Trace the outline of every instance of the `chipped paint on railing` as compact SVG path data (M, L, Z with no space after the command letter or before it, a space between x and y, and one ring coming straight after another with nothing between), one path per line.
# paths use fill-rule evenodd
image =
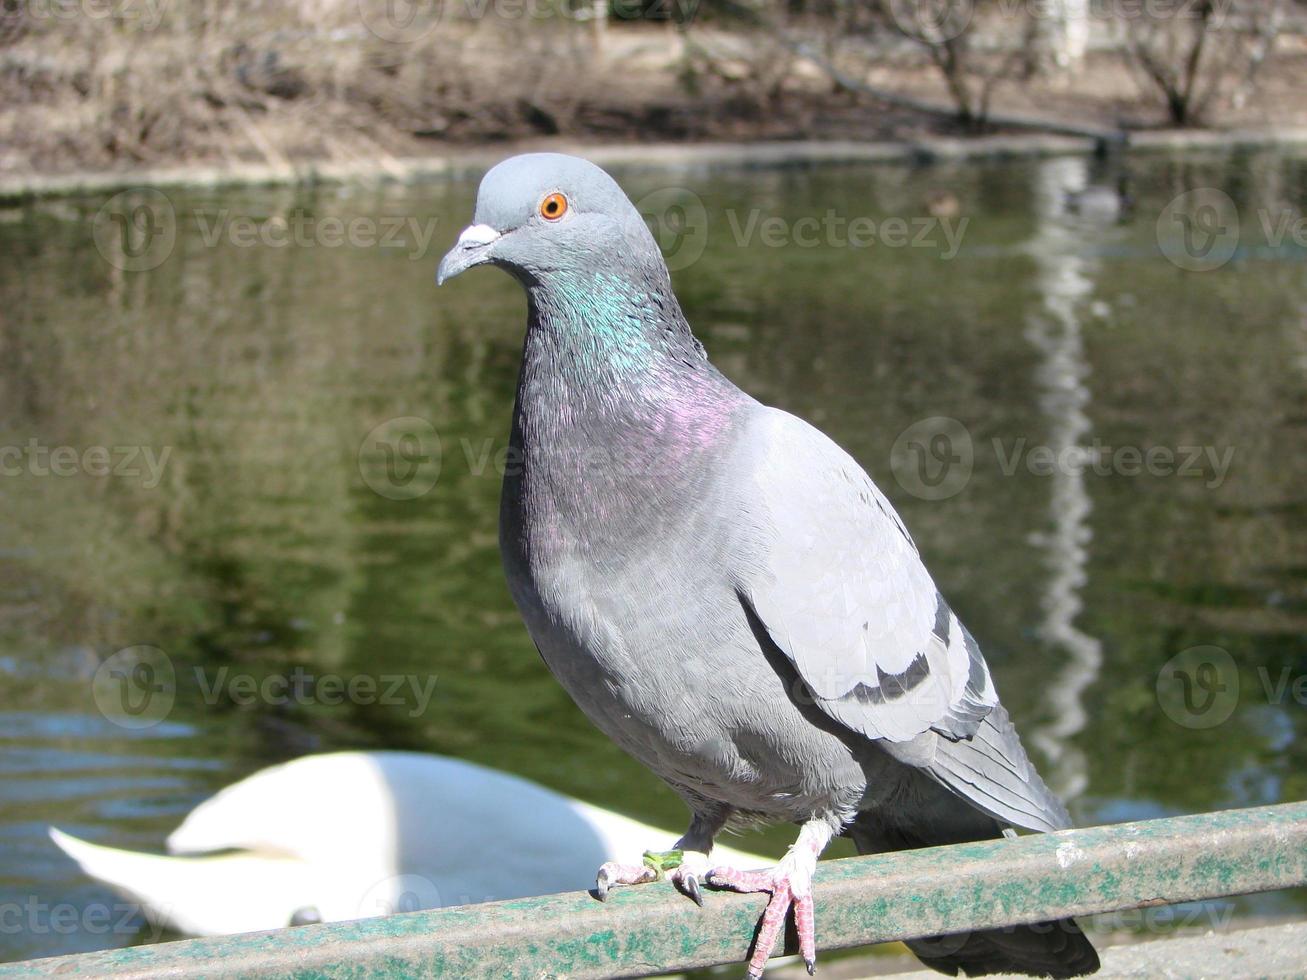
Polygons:
M822 950L1307 885L1307 803L1294 803L823 862L816 877L817 941ZM212 939L193 940L0 965L0 980L34 977L185 978L241 976L375 978L391 977L504 978L594 978L651 975L743 960L766 897L706 891L702 910L661 883L618 890L604 905L582 892Z

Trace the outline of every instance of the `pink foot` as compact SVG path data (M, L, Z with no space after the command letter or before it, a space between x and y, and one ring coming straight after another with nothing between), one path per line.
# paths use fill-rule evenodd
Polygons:
M596 880L596 894L601 901L605 901L612 886L642 884L658 880L665 873L658 868L663 868L668 879L676 887L699 905L704 905L699 883L707 867L707 855L697 852L676 850L669 852L646 852L646 863L639 865L608 862L600 867Z
M740 892L770 892L771 897L762 917L747 971L749 980L758 980L782 933L789 910L793 907L801 954L810 976L815 972L815 917L810 877L784 870L779 866L772 872L744 872L729 868L714 868L707 873L706 882L712 886L728 888Z
M771 897L762 917L748 966L747 977L751 980L759 980L783 930L788 912L793 907L801 955L810 975L814 974L816 965L815 912L812 891L812 880L818 857L833 834L832 824L815 818L804 825L795 844L781 861L771 871L741 871L727 867L717 867L708 871L704 879L709 885L745 892L769 892Z
M659 873L654 869L645 865L624 864L616 862L606 862L599 868L596 878L596 892L600 901L605 901L613 885L630 885L651 882L657 879Z

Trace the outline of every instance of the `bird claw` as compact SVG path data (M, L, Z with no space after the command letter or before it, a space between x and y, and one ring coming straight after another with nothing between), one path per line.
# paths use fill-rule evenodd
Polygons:
M690 850L677 851L677 866L669 872L668 877L679 890L693 900L698 906L703 907L704 899L700 883L708 871L708 857L706 853Z
M673 871L669 877L677 887L681 891L694 901L698 906L703 907L704 901L698 873L683 866Z

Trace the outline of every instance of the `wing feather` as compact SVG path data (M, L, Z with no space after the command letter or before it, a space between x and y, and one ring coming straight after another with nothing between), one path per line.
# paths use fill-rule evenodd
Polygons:
M772 640L792 662L822 709L842 724L869 737L903 743L931 729L955 738L968 737L998 701L978 646L942 599L894 508L858 464L826 436L795 417L771 408L760 413L745 438L751 478L747 498L756 510L754 525L762 530L760 553L737 588Z

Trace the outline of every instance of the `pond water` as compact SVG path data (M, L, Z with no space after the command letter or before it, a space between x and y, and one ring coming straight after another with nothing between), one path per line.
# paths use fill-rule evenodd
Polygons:
M188 809L223 786L275 760L341 747L406 747L478 760L679 832L681 803L588 724L543 667L506 593L496 545L497 500L526 308L518 286L496 271L476 270L437 291L432 280L439 257L471 215L474 183L366 188L201 191L42 202L0 212L0 818L0 960L140 942L133 925L108 929L73 912L65 929L49 910L113 900L53 848L46 826L118 846L155 850ZM751 393L817 423L858 457L898 507L942 590L978 638L1027 744L1080 823L1107 822L1307 798L1307 297L1307 156L1232 152L1200 156L725 172L629 172L622 179L656 224L690 320L720 367ZM175 696L117 703L101 661L142 645L114 662L146 682L171 669ZM1302 912L1301 893L1237 902L1242 915ZM742 843L778 853L792 831L782 828ZM341 700L327 682L357 685Z

